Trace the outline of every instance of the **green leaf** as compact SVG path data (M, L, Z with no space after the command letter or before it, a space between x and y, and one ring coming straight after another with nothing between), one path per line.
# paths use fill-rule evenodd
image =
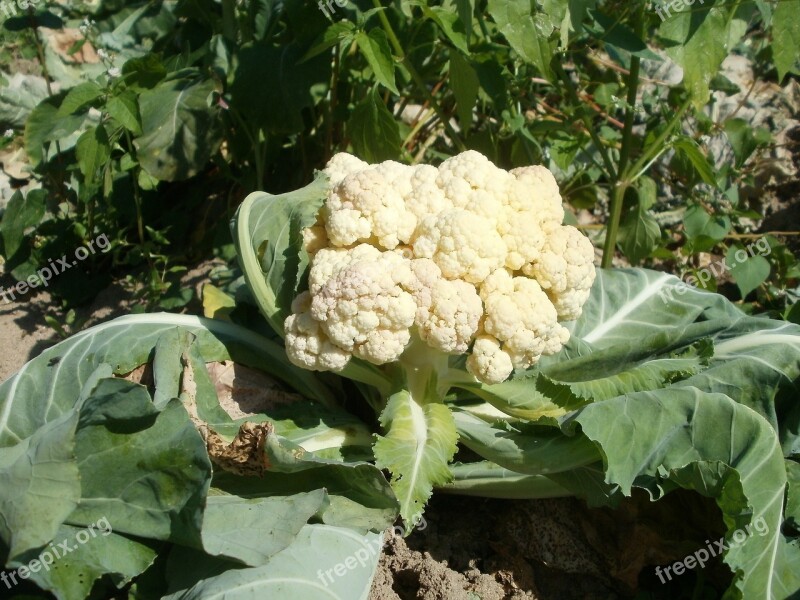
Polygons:
M263 567L229 570L221 574L202 579L190 588L165 596L163 600L202 600L210 598L224 597L228 600L243 600L255 598L301 598L311 600L367 600L373 576L376 569L383 541L382 535L371 533L362 536L350 530L326 525L306 525L290 546L277 554Z
M106 109L110 116L115 119L128 130L135 135L139 135L142 133L141 124L141 119L136 95L133 92L127 91L117 96L112 97L106 105Z
M361 158L370 163L375 163L398 158L400 151L401 140L398 123L378 95L374 88L371 93L365 96L363 100L356 105L347 124L347 128L355 153Z
M240 264L246 280L261 311L278 334L283 335L283 323L291 311L291 303L299 292L309 263L309 256L303 247L302 230L314 224L327 195L328 185L327 177L320 175L315 181L300 190L275 196L262 192L251 193L238 209L232 227Z
M449 71L450 85L456 100L456 108L462 129L468 130L472 123L472 112L478 97L479 83L477 74L470 64L460 53L450 51Z
M306 53L303 58L303 61L310 59L341 43L346 43L353 38L352 32L355 30L355 25L348 20L343 20L331 24Z
M762 284L769 276L771 268L768 260L764 257L760 255L749 255L747 251L742 247L738 245L733 245L726 251L726 263L730 270L731 275L736 283L743 298Z
M55 559L52 567L31 574L30 579L43 589L65 600L83 600L89 596L96 582L103 576L107 577L117 588L121 588L148 568L155 560L158 543L136 540L114 533L108 520L101 520L100 527L80 528L66 524L61 526L55 536L53 546L46 549L36 556L44 564L53 558L53 548L60 552L58 544L66 541L71 550L70 554L64 554ZM25 560L16 561L12 568L31 562L26 555ZM75 542L89 537L85 544Z
M753 127L749 122L743 119L734 118L726 120L724 124L724 131L733 150L736 160L736 167L740 168L758 147L759 143L753 133Z
M266 564L272 556L290 545L309 520L322 509L327 500L325 491L321 489L314 492L297 494L286 497L282 496L246 499L230 495L209 495L204 515L202 535L204 549L213 556L221 556L238 560L250 566L260 566Z
M553 75L550 65L553 55L554 47L548 39L549 31L544 15L532 15L530 0L489 0L488 11L497 24L499 30L505 37L511 46L520 56L523 60L534 65L546 79L553 80Z
M714 176L713 167L706 156L700 150L696 142L690 138L685 136L679 136L672 144L675 149L689 160L701 178L705 183L719 189L718 183Z
M632 270L598 271L598 276L580 319L570 326L572 337L559 355L543 357L539 364L540 371L549 378L576 391L576 382L586 380L585 393L598 394L600 399L606 399L604 389L611 391L627 379L625 391L645 390L637 381L650 386L658 372L649 372L650 362L666 360L663 387L696 387L705 391L722 393L756 411L778 431L785 431L783 443L789 447L794 443L795 435L779 422L774 406L794 402L786 383L800 377L800 327L785 322L747 316L722 296L698 290L667 274L638 269ZM614 386L594 389L592 381L600 376ZM649 370L631 378L625 372L643 368ZM624 378L615 383L608 378L616 375Z
M75 455L75 430L77 423L77 413L73 411L51 421L14 445L0 448L0 539L8 549L8 556L12 559L28 551L45 545L55 537L59 527L75 508L81 495L81 486Z
M58 118L58 97L49 97L44 100L32 110L25 124L24 143L26 152L32 166L35 167L46 158L49 142L59 140L61 152L69 150L74 144L78 136L72 137L86 121L86 115L72 115Z
M87 181L91 182L99 177L98 171L106 167L111 154L111 149L107 133L104 126L102 124L88 130L81 135L76 144L76 157L78 161L78 165L80 169Z
M209 106L208 100L215 87L213 80L173 79L159 84L151 90L144 91L139 98L139 105L142 121L142 134L134 140L140 165L151 176L163 181L178 181L192 177L205 167L221 142L218 126L217 110Z
M58 109L57 116L60 117L71 115L84 109L88 110L89 106L104 94L103 90L97 83L91 82L86 82L70 89Z
M467 45L469 43L472 32L472 25L474 10L474 0L455 0L456 9L458 18L462 24L465 33Z
M307 398L331 403L331 392L314 377L313 373L297 368L288 361L283 347L250 330L232 323L184 315L159 313L122 317L87 329L44 351L0 386L0 447L15 444L52 420L73 409L78 399L75 390L80 390L99 364L111 364L116 375L126 374L151 360L153 351L162 335L176 328L186 329L196 337L200 352L206 362L230 360L265 372L284 382ZM43 404L49 407L47 411L40 410Z
M729 217L724 215L710 215L701 205L692 205L687 208L683 221L685 231L690 240L705 238L715 243L723 240L731 228L731 222Z
M331 58L323 53L304 61L307 47L295 42L278 47L266 42L242 46L239 52L239 61L230 90L232 110L239 111L252 134L259 128L276 133L298 133L307 127L302 113L314 106L324 98L327 92L331 74Z
M652 254L661 238L661 229L649 209L656 204L657 189L655 182L647 176L642 176L637 180L635 190L637 198L635 205L623 214L620 227L620 247L627 258L635 265Z
M395 82L394 61L385 32L381 29L372 29L368 34L362 31L358 32L355 36L355 40L361 53L365 57L373 72L377 81L394 93L400 95Z
M797 18L800 11L800 0L782 0L775 4L772 25L772 50L774 62L778 72L778 81L782 82L788 72L798 73L798 59L800 55L800 23Z
M7 261L12 260L20 249L27 229L38 225L44 216L46 207L46 192L42 190L32 190L24 196L18 189L12 196L7 205L0 222L0 229L4 246L4 256Z
M392 474L391 485L400 503L400 513L406 523L415 524L419 519L435 485L444 485L453 478L447 465L455 455L458 437L452 413L445 405L434 403L418 404L407 391L400 391L390 397L380 417L380 423L387 435L378 437L374 447L377 467L389 470Z
M202 519L202 500L207 492L211 474L211 466L204 442L179 399L173 400L156 416L149 414L149 395L145 388L126 381L128 387L138 388L142 401L139 413L132 412L124 417L99 423L90 419L93 412L109 404L124 402L124 393L106 393L96 398L97 403L84 407L90 413L81 418L82 423L76 435L76 452L81 481L81 501L69 518L71 524L88 525L106 517L118 532L159 540L170 540L182 543L198 543ZM102 380L112 382L121 380Z
M454 418L459 436L459 441L482 457L514 472L532 475L548 475L595 463L601 460L601 456L592 442L582 435L567 436L556 428L532 424L524 422L490 424L464 411L454 410Z
M585 435L597 443L604 455L607 482L618 485L624 494L630 494L632 487L646 488L654 499L662 496L668 481L715 498L727 525L725 562L735 574L730 596L748 598L788 598L800 587L800 550L781 533L783 496L786 479L783 457L775 431L759 415L722 394L709 394L693 388L638 393L589 405L563 420L567 430L577 423ZM733 536L736 531L755 524L760 535L746 534L743 540Z
M457 13L453 13L451 9L437 6L428 6L420 3L424 15L434 21L442 31L450 42L463 53L468 55L469 51L466 34L464 26Z
M738 5L721 0L707 0L701 7L689 7L674 13L662 22L657 33L665 40L667 54L683 69L684 75L683 81L692 98L695 107L699 109L707 102L710 96L709 83L717 73L722 62L744 32L739 23L735 22L730 12L736 11Z
M662 62L661 58L649 48L645 42L624 22L597 11L591 12L595 20L585 28L591 33L606 44L617 48L644 59Z

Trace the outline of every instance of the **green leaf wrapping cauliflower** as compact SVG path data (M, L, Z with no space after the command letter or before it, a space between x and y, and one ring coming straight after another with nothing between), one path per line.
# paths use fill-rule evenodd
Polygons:
M438 169L429 165L407 166L392 161L371 165L343 152L333 157L324 170L331 185L316 224L303 232L305 247L311 257L307 291L297 297L284 324L287 352L291 362L306 369L341 371L353 356L377 365L400 361L415 338L444 355L468 354L467 370L479 380L489 384L505 381L515 368L529 368L543 356L559 351L570 335L560 322L577 319L595 278L593 245L575 227L561 225L564 215L558 185L550 172L540 165L507 171L497 167L477 151L467 151L443 162Z

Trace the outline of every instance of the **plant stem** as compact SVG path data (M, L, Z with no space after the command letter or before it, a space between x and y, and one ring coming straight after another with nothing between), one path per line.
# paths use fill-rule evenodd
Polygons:
M640 157L629 170L630 173L635 174L639 172L650 160L655 155L663 151L662 146L678 124L686 111L691 106L691 98L689 96L673 115L664 129L654 141L645 149Z
M381 9L378 14L382 27L386 34L395 53L409 73L415 85L432 107L443 126L447 135L456 147L461 151L465 150L466 146L452 126L449 119L436 99L426 85L424 81L408 58L391 25L379 0L373 0L373 4L376 8Z
M635 55L631 55L631 64L627 80L627 101L623 132L623 136L616 176L614 183L601 266L605 268L611 267L613 256L615 251L625 192L631 183L627 178L627 170L633 139L632 130L635 117L641 58ZM646 2L641 2L639 9L636 13L634 27L637 37L641 39L644 27L644 12L646 8Z

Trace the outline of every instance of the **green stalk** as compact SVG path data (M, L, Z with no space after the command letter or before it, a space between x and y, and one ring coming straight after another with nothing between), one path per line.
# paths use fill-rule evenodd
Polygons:
M633 140L632 131L635 115L635 107L639 83L640 66L641 60L639 56L632 55L627 84L627 102L621 149L611 201L609 220L604 245L602 262L601 267L606 268L611 267L619 228L625 191L631 182L627 179L627 169ZM644 12L646 8L646 3L642 1L635 18L634 29L638 38L642 39L644 27Z
M378 14L382 27L385 32L396 55L399 57L402 64L408 71L414 83L418 90L425 98L436 113L444 128L447 135L460 151L466 150L466 146L452 126L449 119L434 96L427 87L424 81L408 58L391 25L379 0L373 0L373 4L376 8L381 9Z

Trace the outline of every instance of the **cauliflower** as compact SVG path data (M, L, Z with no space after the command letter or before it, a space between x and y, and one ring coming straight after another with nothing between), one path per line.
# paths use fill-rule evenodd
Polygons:
M469 354L465 365L470 374L483 383L498 383L509 377L513 370L531 367L544 355L557 353L570 336L560 321L577 319L595 278L593 245L575 228L562 226L564 212L556 180L545 167L533 166L504 171L478 152L468 151L444 161L439 168L428 165L407 166L390 160L373 166L345 153L334 156L324 170L329 179L328 195L316 223L303 232L303 240L310 257L308 292L299 295L285 324L287 352L291 362L307 369L339 371L354 356L376 365L399 363L411 378L435 364L442 365L436 385L446 381L447 355Z

